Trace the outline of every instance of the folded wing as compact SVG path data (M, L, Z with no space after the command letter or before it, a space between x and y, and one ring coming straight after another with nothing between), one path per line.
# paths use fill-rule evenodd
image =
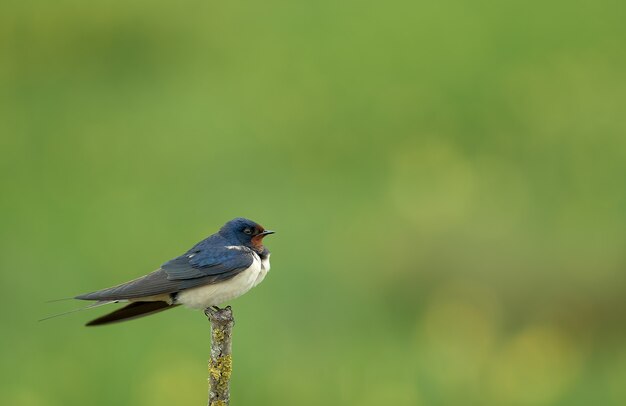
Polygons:
M164 264L157 270L149 274L117 286L77 296L76 299L87 300L123 300L136 299L151 296L174 293L182 290L214 283L229 279L250 267L255 259L252 250L230 249L224 246L220 249L207 250L196 252L191 251Z

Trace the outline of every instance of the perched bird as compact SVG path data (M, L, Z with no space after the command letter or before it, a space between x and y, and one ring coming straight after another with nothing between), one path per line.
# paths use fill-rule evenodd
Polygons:
M77 296L76 299L97 301L90 307L119 302L130 302L126 306L89 322L88 326L102 325L141 317L182 305L196 309L203 309L217 305L240 296L259 284L263 280L270 268L270 252L263 244L263 238L275 231L265 230L261 225L244 218L235 218L227 223L216 233L198 243L184 254L165 263L157 270L139 278L117 286Z

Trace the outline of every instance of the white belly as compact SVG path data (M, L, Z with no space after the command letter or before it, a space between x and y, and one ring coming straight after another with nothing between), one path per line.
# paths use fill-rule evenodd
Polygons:
M211 306L215 306L238 297L245 293L262 281L269 268L269 261L262 261L255 252L253 262L251 266L234 277L225 281L186 290L179 293L176 301L188 307L196 309L204 309ZM265 262L267 262L267 270L265 267Z
M267 258L262 260L261 261L261 271L260 271L256 280L253 286L254 287L255 287L260 283L261 283L269 271L270 269L270 264L269 260L270 258L270 254L268 254Z

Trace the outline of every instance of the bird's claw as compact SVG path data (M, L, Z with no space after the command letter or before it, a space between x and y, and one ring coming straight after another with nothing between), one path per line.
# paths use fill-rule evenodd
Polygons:
M205 315L212 321L216 321L231 320L234 324L234 320L232 317L232 310L231 306L227 306L222 309L217 306L209 306L204 311Z

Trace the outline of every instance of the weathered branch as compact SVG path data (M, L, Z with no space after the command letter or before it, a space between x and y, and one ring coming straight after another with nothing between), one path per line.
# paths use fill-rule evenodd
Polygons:
M205 314L208 318L211 324L211 345L210 358L208 367L209 373L209 406L228 406L230 401L230 379L232 371L232 328L234 324L234 320L231 307L228 306L223 309L212 307L205 309Z

